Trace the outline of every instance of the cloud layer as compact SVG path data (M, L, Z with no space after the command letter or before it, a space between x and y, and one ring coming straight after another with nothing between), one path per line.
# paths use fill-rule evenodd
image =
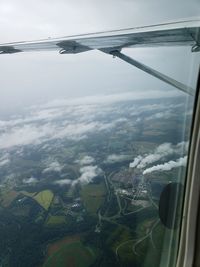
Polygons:
M130 118L127 118L127 114L132 117L132 124L140 123L141 117L148 109L152 113L145 118L151 117L153 113L161 112L162 110L166 110L166 106L162 104L150 104L123 106L123 111L119 105L128 101L136 100L138 95L139 98L147 97L146 92L139 95L132 93L117 94L85 97L83 98L55 100L43 105L33 106L25 111L25 115L16 116L6 120L0 120L0 149L8 149L19 146L36 145L52 140L63 139L65 138L71 140L81 140L88 137L89 134L94 133L106 132L120 125L130 124ZM168 110L174 110L174 106L172 105L167 107Z

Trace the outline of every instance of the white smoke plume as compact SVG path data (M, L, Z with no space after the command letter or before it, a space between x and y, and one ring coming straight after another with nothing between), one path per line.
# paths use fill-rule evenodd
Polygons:
M154 151L154 153L149 154L142 157L143 156L140 156L136 157L132 163L131 162L129 166L130 168L134 168L136 167L140 169L144 168L149 164L153 163L162 159L166 157L167 156L174 154L178 155L182 155L186 153L187 153L189 143L184 141L174 145L173 145L170 143L164 143L158 146Z
M187 156L185 156L180 158L175 161L172 160L163 164L159 164L152 167L148 168L145 170L143 172L144 175L152 172L159 171L167 171L172 169L175 168L183 166L186 166L187 162Z
M142 158L143 157L139 155L139 156L134 159L134 161L129 164L130 169L131 168L134 168L141 162Z

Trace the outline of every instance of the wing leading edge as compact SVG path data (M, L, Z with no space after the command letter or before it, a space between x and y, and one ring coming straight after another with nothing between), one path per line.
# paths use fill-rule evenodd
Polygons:
M200 20L188 21L164 24L120 30L103 32L58 38L52 38L35 41L28 41L12 43L0 44L0 54L9 54L21 52L48 51L60 51L61 54L74 54L96 49L100 50L104 49L115 50L120 50L129 47L141 47L164 46L178 46L180 45L199 46L200 42Z
M0 54L10 54L22 52L47 51L59 51L60 54L76 54L96 49L119 58L149 74L169 84L190 95L194 96L195 90L188 86L179 82L174 79L151 68L121 53L122 48L165 46L192 46L191 52L200 52L200 20L193 20L191 21L186 21L171 23L142 27L111 31L65 37L61 38L52 38L35 41L9 43L5 44L0 44Z

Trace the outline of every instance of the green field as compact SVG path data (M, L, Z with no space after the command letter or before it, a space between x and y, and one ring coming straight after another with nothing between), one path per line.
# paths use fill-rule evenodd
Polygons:
M2 191L0 195L0 204L4 207L9 207L12 202L18 197L20 193L16 191L12 190L10 191L4 190L6 191Z
M47 259L43 266L44 267L88 267L94 262L96 258L96 254L95 253L91 248L87 247L86 247L79 241L75 241L75 242L63 244L58 250L49 257Z
M37 201L39 205L43 207L46 210L48 210L50 206L54 196L55 195L51 192L53 191L47 190L43 190L45 191L42 191L37 194L32 198Z
M65 218L65 216L51 216L53 215L49 216L48 217L45 224L47 225L45 226L52 226L61 225L66 223Z
M106 242L111 248L114 251L112 252L116 252L117 247L124 242L128 242L126 241L133 239L133 235L129 229L128 227L123 226L119 225L121 226L117 226L115 230L111 233Z
M19 192L25 196L30 197L34 197L32 196L36 195L36 192L29 192L25 191L21 191Z
M133 249L134 241L129 240L131 241L129 242L128 242L123 245L119 248L117 252L118 252L118 258L123 266L134 266L133 263L135 264L139 264L140 262L140 260L138 256L133 253Z
M92 214L95 214L104 202L106 194L106 188L104 182L103 182L99 184L89 184L82 187L81 194L82 199L85 207L88 212Z

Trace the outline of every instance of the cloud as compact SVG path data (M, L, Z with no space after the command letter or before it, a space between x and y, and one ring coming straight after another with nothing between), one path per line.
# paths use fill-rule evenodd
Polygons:
M1 157L0 160L0 167L2 167L9 164L10 162L9 154L7 153Z
M188 152L189 146L189 141L183 141L179 143L175 146L175 153L178 154L184 154Z
M170 110L169 110L162 112L158 112L146 118L146 120L162 119L168 119L174 115Z
M121 123L126 122L129 120L126 118L120 118L114 121L117 123Z
M9 148L16 146L35 144L40 143L42 139L45 141L49 134L48 133L49 127L44 125L45 126L38 127L31 125L23 125L25 126L18 127L14 127L8 130L7 132L0 134L0 149Z
M159 164L152 167L148 168L145 170L143 172L144 175L150 173L157 171L168 171L174 168L185 166L186 166L187 162L187 156L185 156L180 158L175 161L172 160L163 164Z
M58 127L58 131L56 131L52 137L52 138L56 139L61 138L67 138L73 140L82 139L88 133L93 132L97 132L103 130L105 130L112 127L111 123L110 125L98 122L91 122L89 123L72 123L67 125L63 127Z
M71 185L72 184L72 180L68 179L60 179L62 180L58 180L54 182L54 184L62 186L67 185Z
M1 128L0 129L0 149L11 148L17 146L23 146L32 144L35 145L51 140L60 139L66 138L72 140L81 140L88 137L86 136L90 133L104 131L108 131L117 125L118 121L113 121L109 122L104 118L105 114L108 110L104 108L101 112L101 107L82 105L76 106L60 107L53 109L51 108L49 112L43 108L43 109L35 111L32 110L31 113L24 118L11 119L7 121L0 121ZM101 116L98 120L98 118L101 114ZM111 108L108 109L111 111Z
M57 139L61 139L66 138L72 140L80 140L87 137L87 134L93 132L106 131L110 129L116 125L113 123L105 123L97 122L85 123L81 123L77 122L77 123L72 122L63 126L56 123L50 123L34 125L33 124L14 127L9 129L1 134L0 135L0 149L11 148L17 146L23 146L33 144L40 144L47 141Z
M0 163L0 167L7 165L10 163L10 159L3 159L5 160L1 160Z
M0 121L0 149L6 149L19 146L34 145L39 145L45 142L53 140L65 139L77 141L88 138L89 134L104 132L108 132L121 124L126 122L132 126L139 117L140 119L140 114L145 114L149 110L153 110L157 113L161 112L167 107L163 103L157 104L139 104L136 102L131 102L132 104L124 105L124 101L136 100L135 93L130 92L128 93L112 94L108 95L90 96L81 98L65 99L60 100L58 99L42 105L33 106L25 110L27 115L16 116L9 119ZM170 103L167 108L171 110L176 106ZM136 120L130 120L130 116L137 116Z
M58 99L51 101L43 106L45 108L53 108L66 106L93 105L105 105L120 102L143 99L153 99L177 96L178 95L176 91L172 91L168 92L156 90L151 90L148 94L145 92L138 91L132 92L128 92L112 94L97 95L91 96L87 96L79 98L63 99ZM160 105L155 104L155 108L156 107Z
M95 165L96 166L84 166L80 168L80 172L81 174L79 178L75 180L65 179L58 180L53 183L62 186L67 185L71 185L73 186L79 183L84 185L89 183L92 182L93 179L99 175L102 174L102 169Z
M38 179L34 177L29 177L31 178L23 179L23 183L26 184L33 184L38 182Z
M58 161L53 161L55 162L51 162L48 166L48 167L43 170L43 173L52 172L52 171L57 172L61 172L64 167L64 166L59 163Z
M125 155L111 154L112 155L108 155L105 161L107 163L112 163L110 164L117 162L121 162L129 158L130 157L129 155Z
M85 155L87 156L84 156L81 160L77 160L75 161L81 165L88 165L94 162L95 160L93 157L89 156Z
M85 166L81 168L80 167L80 171L81 175L77 180L73 181L72 185L74 185L78 183L85 184L92 182L93 178L94 178L101 174L102 172L101 168L100 168L97 166Z
M136 167L140 169L144 168L149 164L153 163L162 159L170 155L174 154L178 155L182 155L186 153L188 149L188 142L183 141L175 145L174 145L170 143L164 143L158 146L154 151L154 153L149 154L145 156L138 155L140 156L136 157L132 163L129 164L130 168L134 168Z

